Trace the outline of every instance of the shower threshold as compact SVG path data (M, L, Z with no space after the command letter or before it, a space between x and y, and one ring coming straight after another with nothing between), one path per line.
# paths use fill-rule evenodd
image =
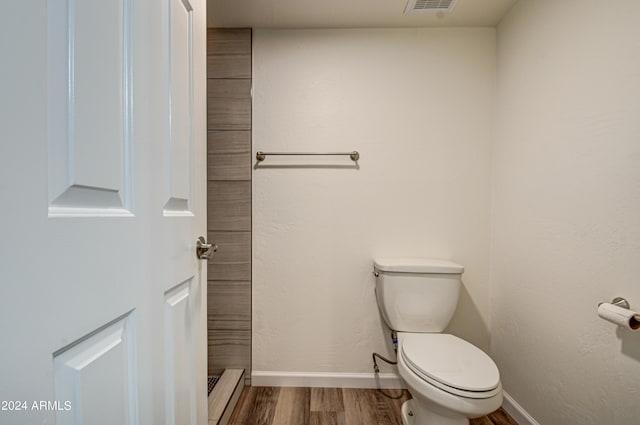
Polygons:
M244 369L225 369L222 375L216 381L215 376L209 376L208 417L209 425L227 425L244 387Z

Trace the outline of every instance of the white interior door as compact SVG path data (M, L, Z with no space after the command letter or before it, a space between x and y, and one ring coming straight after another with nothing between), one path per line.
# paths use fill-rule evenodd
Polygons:
M26 0L3 2L0 17L0 325L0 424L106 424L190 425L206 423L206 261L196 259L195 240L206 233L206 89L205 70L206 48L205 0Z

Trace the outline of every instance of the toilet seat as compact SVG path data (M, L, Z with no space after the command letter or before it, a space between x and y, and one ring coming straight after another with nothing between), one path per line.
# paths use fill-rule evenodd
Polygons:
M417 333L406 333L402 339L400 354L409 369L421 379L446 392L463 397L480 399L493 397L501 391L499 373L495 364L489 356L473 345L455 336L447 334Z

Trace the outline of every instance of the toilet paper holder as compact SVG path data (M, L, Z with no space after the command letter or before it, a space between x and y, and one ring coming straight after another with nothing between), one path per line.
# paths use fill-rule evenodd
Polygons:
M618 325L619 326L632 330L640 330L640 315L637 311L631 310L629 302L624 298L620 297L616 297L609 303L598 303L598 315L603 319Z

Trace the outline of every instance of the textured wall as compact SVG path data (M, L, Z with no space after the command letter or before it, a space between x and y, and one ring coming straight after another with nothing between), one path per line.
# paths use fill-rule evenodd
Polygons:
M636 308L640 308L640 123L640 3L634 1L587 2L582 0L542 1L521 0L498 27L499 135L495 148L494 167L492 279L492 353L499 366L506 390L542 424L591 425L628 425L640 422L640 335L620 330L596 316L596 303L625 295Z
M491 29L438 29L430 30L254 30L253 151L360 151L359 169L351 167L349 158L332 158L331 163L347 167L305 167L316 160L304 157L288 161L289 167L266 168L282 161L271 157L253 171L253 368L259 371L334 372L371 372L370 352L390 353L387 337L376 306L371 262L375 256L430 256L453 259L465 265L464 292L451 331L488 350L489 283L490 155L495 87L495 31Z

